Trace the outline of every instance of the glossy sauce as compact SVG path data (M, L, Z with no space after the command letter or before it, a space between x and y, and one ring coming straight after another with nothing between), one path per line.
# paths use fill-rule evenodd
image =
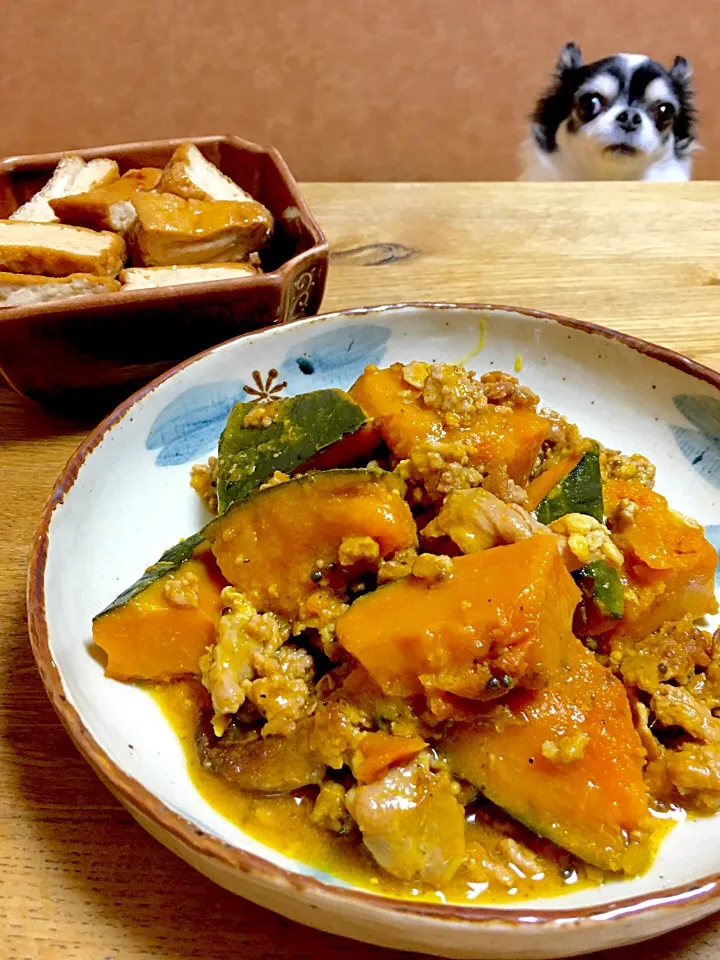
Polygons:
M313 823L310 818L317 790L311 788L288 795L268 796L242 791L202 768L196 756L194 738L202 689L196 681L151 687L152 694L183 746L191 779L201 795L215 810L255 839L282 853L354 884L384 895L437 902L480 903L513 903L539 897L550 897L582 888L599 885L616 877L581 862L556 846L521 826L488 802L475 802L467 807L467 845L480 844L489 855L505 866L503 878L489 880L484 869L473 872L472 866L463 865L449 884L440 891L427 884L400 881L382 871L366 851L358 835L340 836ZM509 837L531 852L538 869L533 873L510 863L501 846ZM657 842L674 824L671 816L659 823Z

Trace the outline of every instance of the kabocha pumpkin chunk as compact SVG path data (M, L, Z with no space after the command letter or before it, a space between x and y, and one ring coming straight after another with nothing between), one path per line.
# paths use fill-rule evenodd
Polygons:
M536 510L539 505L548 495L579 463L583 455L582 451L571 455L555 463L530 482L526 489L527 505L530 510Z
M334 579L342 580L343 572L337 565L341 544L351 538L370 538L377 544L378 558L384 558L416 544L416 529L411 513L401 494L403 484L390 474L360 470L336 470L310 473L258 492L245 500L238 502L205 529L221 570L230 583L244 594L258 610L272 612L291 620L297 618L300 606L318 587L312 576L335 563Z
M355 434L368 420L361 408L341 390L328 389L263 403L249 402L236 404L231 411L219 442L217 488L219 511L224 512L231 503L246 497L278 471L289 474L319 452L349 434Z
M581 595L559 556L553 537L536 536L510 546L501 546L451 560L452 576L434 583L407 576L357 600L336 622L336 634L340 644L360 662L386 695L406 697L422 692L433 696L437 691L480 701L506 692L508 683L539 687L555 676L565 665L573 613Z
M648 804L642 773L642 747L633 725L627 697L622 684L585 649L580 641L571 637L568 668L548 687L537 692L515 691L480 722L455 725L442 743L442 751L449 759L452 771L481 790L488 798L531 829L598 868L632 874L642 871L649 861L650 851L647 840Z
M661 627L664 622L679 620L688 615L694 618L716 612L715 575L718 559L716 550L707 540L700 525L670 509L665 498L635 480L609 480L604 487L605 503L615 542L625 555L625 569L630 589L626 601L624 614L615 632L614 637L632 639L644 637Z
M578 513L588 515L601 522L604 516L602 484L598 449L596 446L585 454L575 467L556 484L539 504L536 513L539 521L548 524L570 513Z
M304 465L303 469L316 470L339 469L366 465L372 458L383 441L373 423L367 422L353 433L348 433L340 439L315 455Z
M173 548L93 621L93 640L108 656L106 675L119 680L135 679L165 681L188 675L199 675L199 659L208 645L214 642L216 624L222 609L221 592L225 584L207 542L196 543L199 536L185 541Z
M625 606L624 585L619 571L602 558L587 564L575 573L574 577L580 588L583 599L576 611L573 627L575 635L580 637L601 635L610 630L623 615Z
M442 442L462 444L467 452L469 464L486 473L506 467L508 476L517 484L524 485L527 481L550 424L529 407L508 408L491 404L478 405L471 414L461 417L427 405L423 398L423 390L409 381L403 365L398 363L383 369L369 366L350 389L349 394L365 411L394 455L401 459L411 459L428 444ZM410 365L430 370L429 364Z

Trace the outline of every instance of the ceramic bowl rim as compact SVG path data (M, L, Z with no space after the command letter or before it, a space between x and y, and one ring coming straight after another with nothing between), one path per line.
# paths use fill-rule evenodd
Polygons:
M230 339L180 363L127 398L93 430L70 457L44 507L31 546L27 586L28 625L32 650L48 697L70 737L88 763L117 796L199 856L281 888L294 888L299 894L318 895L329 901L383 911L389 915L414 915L417 919L484 924L515 928L589 923L647 913L664 907L699 906L720 898L720 871L666 890L617 899L613 902L565 909L524 907L474 906L451 903L429 903L382 896L359 887L342 887L314 877L301 875L211 835L165 805L158 797L115 764L94 739L75 707L70 704L64 693L61 675L50 653L48 625L45 614L44 581L51 517L74 483L83 464L102 439L141 400L179 372L225 346L258 334L285 329L274 325ZM295 321L300 324L399 312L414 308L439 311L508 312L615 340L642 354L665 363L711 385L720 391L720 373L668 348L586 321L576 320L533 309L493 304L410 301L336 311Z

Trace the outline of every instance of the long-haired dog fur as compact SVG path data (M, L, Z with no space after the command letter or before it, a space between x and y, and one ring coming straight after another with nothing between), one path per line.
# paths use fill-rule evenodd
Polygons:
M683 57L677 56L669 69L643 55L619 54L584 65L580 50L570 42L561 51L552 83L537 102L531 121L531 138L525 146L523 180L608 180L685 181L690 180L692 152L696 147L691 67Z

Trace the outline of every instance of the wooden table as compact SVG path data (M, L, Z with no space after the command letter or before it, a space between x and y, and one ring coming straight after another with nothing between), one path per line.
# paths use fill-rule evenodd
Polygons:
M226 893L198 875L145 834L99 782L75 750L47 702L28 647L24 599L26 557L35 522L58 472L84 432L77 424L44 412L0 387L0 958L89 960L295 958L400 960L401 955L304 929ZM325 309L417 299L495 302L539 308L609 325L669 345L720 370L720 182L687 185L377 184L310 184L305 192L332 244L333 257ZM643 948L596 955L611 960L711 960L720 954L720 918L665 937Z

